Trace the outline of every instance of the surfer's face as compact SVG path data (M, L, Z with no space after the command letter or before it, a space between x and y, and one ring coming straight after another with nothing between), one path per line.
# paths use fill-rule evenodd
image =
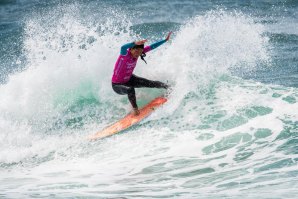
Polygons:
M142 55L143 49L141 48L132 48L130 51L132 55L132 57L137 58Z

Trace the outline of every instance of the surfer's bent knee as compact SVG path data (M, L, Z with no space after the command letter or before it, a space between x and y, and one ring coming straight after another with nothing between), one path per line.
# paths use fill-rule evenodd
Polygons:
M117 94L124 95L129 94L127 95L135 94L135 91L133 87L127 86L122 84L118 84L112 83L112 87L115 93L116 92Z

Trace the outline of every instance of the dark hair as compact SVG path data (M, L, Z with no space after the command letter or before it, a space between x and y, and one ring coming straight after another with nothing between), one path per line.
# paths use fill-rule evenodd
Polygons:
M131 48L134 49L138 49L139 48L144 49L144 44L140 44L142 45L135 45ZM141 58L147 65L146 59L145 61L144 57L146 57L146 54L143 52L142 51Z
M139 48L144 49L144 44L139 44L141 45L135 45L131 48L133 49L135 49Z
M146 57L146 54L144 53L141 54L141 59L147 64L146 60L143 58Z

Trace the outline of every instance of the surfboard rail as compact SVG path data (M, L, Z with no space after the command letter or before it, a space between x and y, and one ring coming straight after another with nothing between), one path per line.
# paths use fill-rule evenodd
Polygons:
M143 120L143 119L147 117L157 108L164 104L167 100L166 98L162 97L157 97L150 102L142 108L139 110L140 114L136 116L131 113L130 113L123 118L109 126L100 131L99 131L92 135L88 136L89 141L90 140L95 140L107 137L123 131Z

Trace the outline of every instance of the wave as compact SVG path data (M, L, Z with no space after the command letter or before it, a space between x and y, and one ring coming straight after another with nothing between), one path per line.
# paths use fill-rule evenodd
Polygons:
M122 15L116 14L105 21L97 24L93 21L81 21L74 6L66 7L63 15L56 11L36 16L26 21L24 47L28 63L25 70L11 76L9 82L1 87L1 116L10 122L26 123L40 134L53 130L61 133L62 129L70 131L74 128L87 126L94 123L107 124L115 119L114 113L123 114L131 109L125 96L114 95L110 85L110 80L114 63L118 55L119 48L122 44L131 41L145 33L141 32L135 34L136 25L132 26ZM262 35L264 31L262 26L254 23L252 19L240 13L230 13L219 10L210 12L203 16L199 16L192 19L175 32L172 41L149 54L148 59L149 64L145 67L141 62L136 70L137 74L150 79L166 79L173 84L174 88L169 105L163 116L167 116L177 110L186 96L190 94L203 92L220 76L229 72L229 68L245 65L245 67L253 67L258 61L268 61L269 57L267 50L268 38ZM144 104L154 96L159 95L159 92L142 89L137 93L137 98L144 98L140 102ZM154 37L162 38L166 35L158 34ZM177 26L177 24L168 23L169 27ZM8 134L9 129L3 130Z
M258 190L268 196L272 180L280 176L277 187L291 178L284 178L291 174L295 178L296 155L297 107L298 89L272 85L266 85L250 80L245 80L231 75L231 70L254 69L259 63L271 67L270 41L262 24L255 23L251 17L239 12L229 12L221 10L214 10L193 18L183 24L164 23L169 26L163 29L159 24L152 24L164 34L157 33L149 39L149 44L158 38L162 39L169 27L176 27L172 40L148 54L148 65L139 62L135 73L146 78L160 80L168 80L173 88L168 103L140 124L117 136L91 143L84 139L90 132L94 132L125 115L131 109L127 97L114 94L111 88L110 80L114 64L122 44L135 40L147 34L140 28L147 25L133 25L128 19L114 12L112 16L98 22L90 16L87 20L81 20L78 9L68 6L62 15L51 12L27 19L23 42L27 61L24 71L11 75L8 82L0 86L0 165L2 169L13 169L14 178L22 178L27 174L14 168L28 169L37 174L57 177L57 173L70 177L72 181L83 182L80 185L69 183L69 178L61 179L66 187L86 187L84 183L94 182L97 191L102 191L102 195L110 197L121 193L128 196L127 190L137 189L145 194L149 194L147 188L138 185L149 183L159 196L163 195L163 191L153 187L165 182L178 183L177 187L172 187L170 192L174 194L185 188L191 188L189 196L194 196L204 189L208 188L208 194L215 193L219 196L224 196L232 191L246 193L259 188L260 183L268 189ZM137 90L137 100L143 104L163 92L145 88ZM36 177L28 187L43 183L44 189L51 190L52 186L46 178ZM120 185L114 192L106 193L106 186L103 182ZM81 174L71 174L74 164ZM285 193L294 193L293 189L283 189Z

